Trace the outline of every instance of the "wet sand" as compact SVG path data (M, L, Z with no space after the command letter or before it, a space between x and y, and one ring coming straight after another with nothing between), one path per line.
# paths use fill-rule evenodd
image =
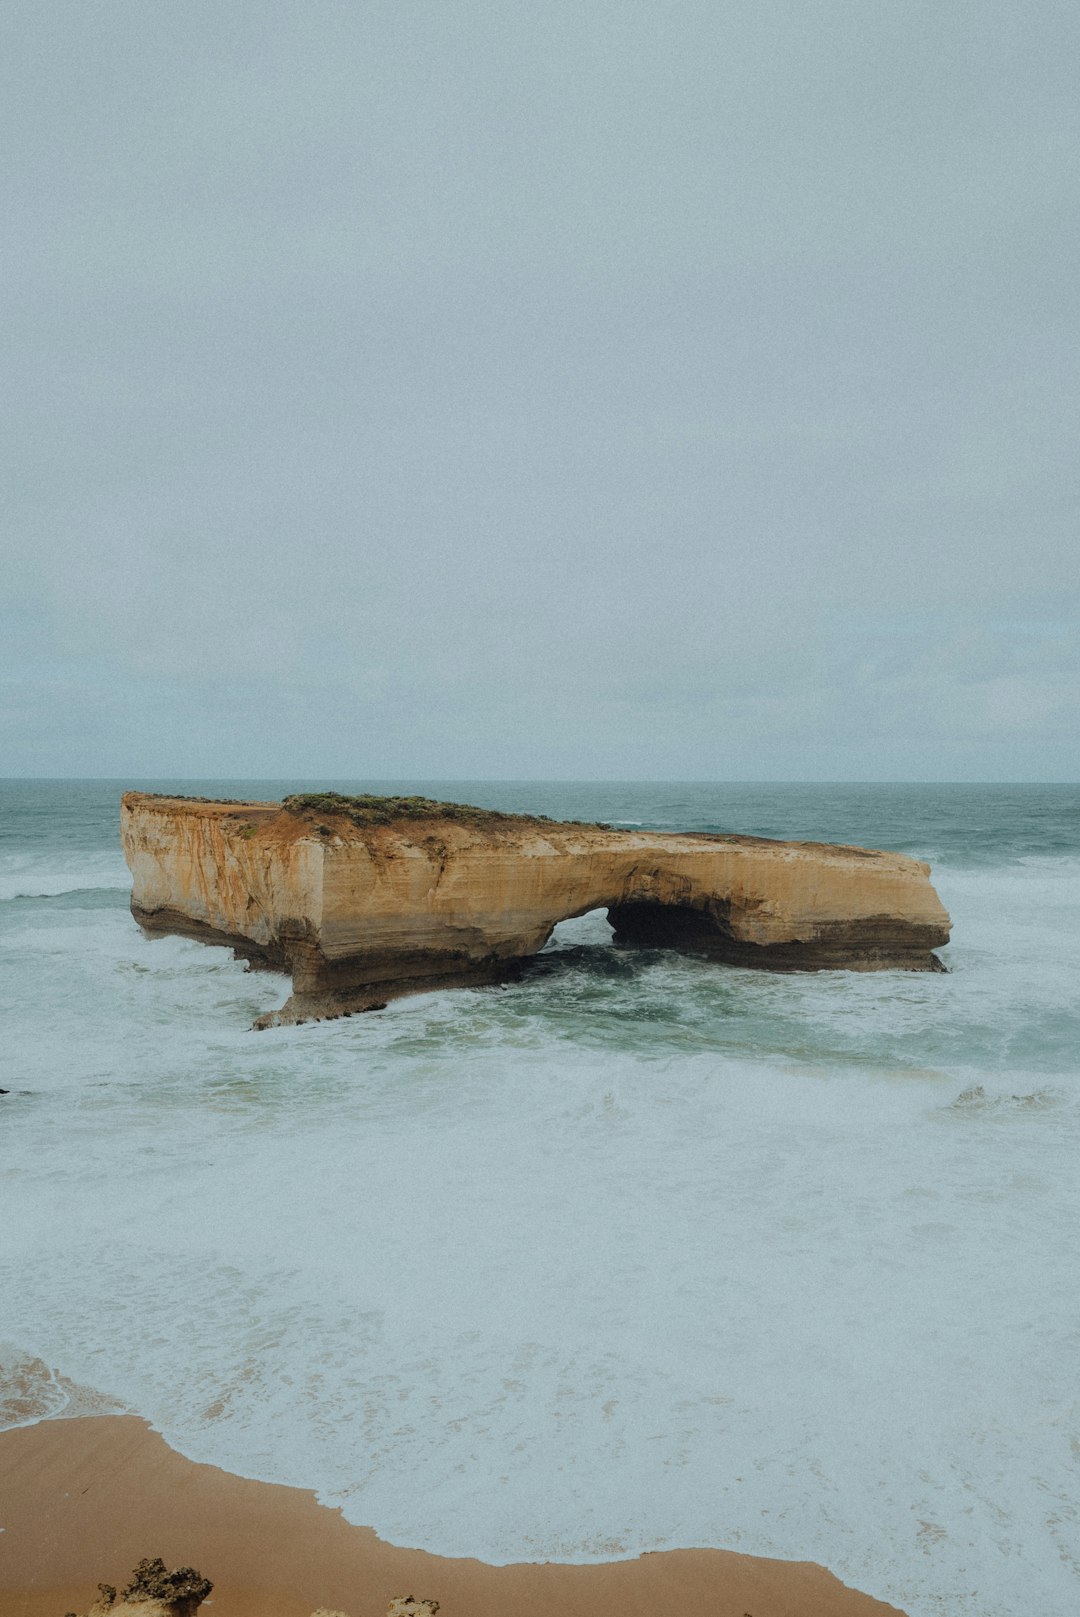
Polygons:
M104 1416L54 1420L0 1434L0 1613L5 1617L62 1617L69 1611L87 1612L100 1581L122 1586L140 1557L160 1555L169 1566L192 1564L215 1583L205 1617L308 1617L319 1606L338 1608L354 1617L382 1617L392 1596L438 1599L442 1617L685 1617L883 1617L898 1609L850 1589L813 1563L789 1563L712 1550L671 1551L603 1565L523 1564L497 1568L474 1560L450 1559L389 1545L299 1489L250 1481L182 1458L136 1416Z

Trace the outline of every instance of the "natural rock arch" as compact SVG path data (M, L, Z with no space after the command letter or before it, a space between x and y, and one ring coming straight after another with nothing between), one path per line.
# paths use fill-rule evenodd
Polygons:
M835 845L781 842L733 835L654 833L490 814L458 805L428 805L369 820L367 805L381 800L288 800L284 805L204 802L131 793L122 800L122 838L133 879L132 912L145 927L229 944L254 963L292 972L294 993L285 1007L263 1022L304 1020L373 1008L395 995L437 986L502 981L542 947L559 921L606 908L620 943L695 949L721 962L777 970L859 969L941 970L932 950L949 940L949 919L929 881L929 866L903 855Z

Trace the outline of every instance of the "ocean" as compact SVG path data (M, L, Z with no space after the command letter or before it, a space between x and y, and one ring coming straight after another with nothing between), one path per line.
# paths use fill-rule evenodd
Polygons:
M0 1220L0 1425L115 1408L142 1414L183 1454L253 1477L301 1485L395 1543L488 1560L607 1560L661 1547L712 1546L812 1561L918 1617L1069 1617L1080 1608L1080 795L1078 786L317 782L345 790L412 790L494 807L668 830L732 831L894 848L927 859L954 926L946 974L765 975L661 951L614 952L602 911L562 924L518 985L417 995L361 1018L252 1033L251 1020L286 999L287 979L248 972L224 949L142 934L127 912L130 885L117 840L121 788L274 798L312 782L0 782Z

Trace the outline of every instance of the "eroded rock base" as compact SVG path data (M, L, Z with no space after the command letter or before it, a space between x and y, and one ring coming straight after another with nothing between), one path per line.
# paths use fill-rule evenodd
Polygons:
M826 970L944 972L948 969L932 951L941 935L928 928L922 937L911 927L900 929L888 916L820 927L814 940L758 944L734 938L721 917L692 907L642 903L614 906L607 911L615 948L671 948L704 956L723 964L777 972L814 972Z
M307 1022L333 1020L385 1009L389 1001L415 993L451 988L501 986L520 979L523 961L512 961L475 966L457 966L447 970L414 976L402 981L367 982L351 987L340 984L306 991L294 991L280 1009L260 1016L252 1025L255 1030L301 1025Z
M609 907L606 915L613 928L612 946L621 949L673 949L728 965L787 974L830 970L940 972L948 970L932 950L939 938L932 932L921 938L910 927L900 932L887 917L820 931L813 941L757 945L732 937L720 918L695 908L645 903ZM252 1025L256 1031L340 1019L384 1009L391 1000L417 993L465 987L504 986L518 981L532 956L474 961L447 955L393 961L394 977L383 976L389 963L377 956L325 963L308 941L300 958L294 951L291 964L295 989L280 1008L260 1015ZM174 912L140 913L133 907L133 915L152 934L181 933L207 943L231 947L235 956L246 961L248 969L288 974L291 965L283 950L262 950L237 937L188 920L182 926Z

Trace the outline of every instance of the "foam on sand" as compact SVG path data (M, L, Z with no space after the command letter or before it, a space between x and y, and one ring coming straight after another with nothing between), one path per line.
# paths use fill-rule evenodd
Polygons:
M299 1490L254 1483L181 1459L140 1420L115 1418L57 1422L0 1434L0 1473L6 1482L0 1550L0 1603L19 1617L54 1617L65 1609L85 1610L100 1580L120 1584L151 1547L170 1566L195 1565L213 1584L213 1611L221 1617L308 1617L319 1605L365 1617L391 1610L422 1615L427 1599L446 1617L552 1617L553 1612L572 1617L662 1617L721 1608L762 1617L783 1617L796 1608L802 1617L890 1617L896 1610L846 1587L821 1568L708 1551L680 1552L606 1566L582 1567L523 1565L498 1568L467 1560L452 1560L386 1544L368 1529L355 1527ZM415 1590L411 1606L401 1598Z

